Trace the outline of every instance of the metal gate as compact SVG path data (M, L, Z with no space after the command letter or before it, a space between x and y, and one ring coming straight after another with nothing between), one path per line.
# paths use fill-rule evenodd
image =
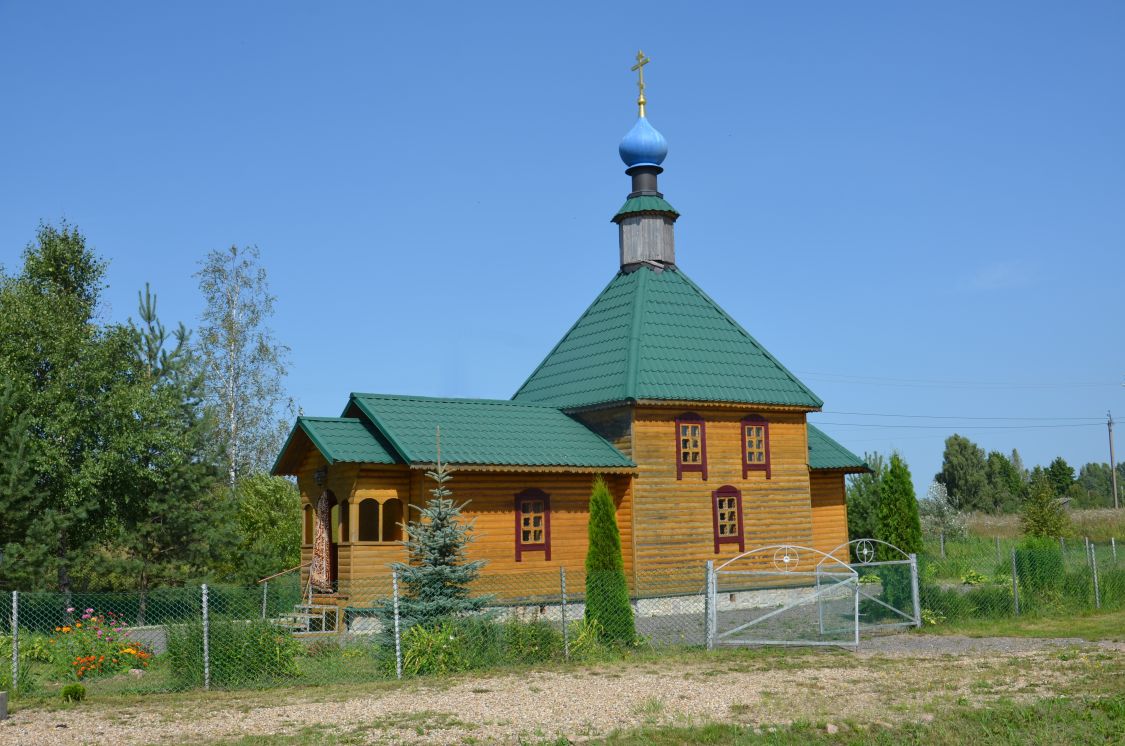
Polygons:
M840 562L840 556L856 559L846 564L858 575L856 587L857 599L857 627L861 633L867 633L921 626L917 555L907 553L895 546L877 539L856 539L838 546L830 554L832 561ZM831 619L821 612L819 619L821 632L831 633ZM823 565L828 569L835 569L835 565L822 559L818 569Z
M705 622L707 647L738 645L822 645L859 647L859 574L848 563L816 549L786 544L759 547L743 553L717 566L710 560L707 564Z

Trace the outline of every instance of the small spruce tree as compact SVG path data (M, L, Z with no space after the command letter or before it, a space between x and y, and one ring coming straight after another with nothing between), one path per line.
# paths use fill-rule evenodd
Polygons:
M470 597L470 585L478 576L485 562L481 560L467 561L466 546L472 542L472 521L462 521L461 511L467 503L455 504L448 484L452 478L448 468L441 463L439 446L436 468L426 474L437 485L430 490L432 497L420 511L420 519L407 524L408 539L403 542L408 551L409 563L392 563L400 578L400 614L406 625L431 626L443 620L480 611L491 599L487 596Z
M1070 527L1070 521L1063 505L1055 493L1056 486L1049 477L1040 476L1031 486L1020 517L1022 530L1025 535L1031 537L1057 538L1067 533Z
M603 477L595 478L589 506L588 533L588 549L585 562L586 576L586 621L597 624L606 640L629 643L635 639L634 621L624 569L619 531L612 497Z

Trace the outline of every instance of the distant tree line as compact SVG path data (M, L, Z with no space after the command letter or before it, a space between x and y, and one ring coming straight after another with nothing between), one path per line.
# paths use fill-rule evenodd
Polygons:
M157 314L157 296L147 285L138 294L137 316L122 323L105 322L103 298L108 268L75 226L41 225L17 273L0 269L0 588L71 591L137 589L144 595L153 587L205 580L243 582L295 565L299 555L299 499L294 485L267 473L291 413L282 388L287 351L268 330L273 301L256 248L211 251L198 274L204 310L196 335L181 323L170 333Z
M1111 471L1107 463L1088 462L1077 471L1061 457L1057 457L1046 466L1025 467L1018 451L1014 449L1009 457L998 451L987 452L966 437L956 434L946 439L941 469L933 478L947 490L951 504L959 510L995 513L1020 512L1032 491L1032 486L1042 482L1048 485L1051 496L1064 500L1072 508L1113 507ZM1118 482L1125 485L1125 465L1117 464Z

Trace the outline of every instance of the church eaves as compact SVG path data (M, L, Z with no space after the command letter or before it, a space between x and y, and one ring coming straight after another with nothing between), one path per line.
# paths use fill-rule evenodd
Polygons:
M633 271L620 271L512 398L517 402L550 404L567 410L619 402L646 400L723 402L787 406L809 409L820 409L823 401L804 385L682 272L674 266L660 269L642 265Z

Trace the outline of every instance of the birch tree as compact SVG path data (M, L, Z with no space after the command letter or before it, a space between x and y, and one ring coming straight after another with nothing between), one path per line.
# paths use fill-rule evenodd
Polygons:
M211 251L196 274L205 302L195 353L203 371L205 400L212 409L224 438L224 467L229 486L233 489L240 476L268 469L280 445L293 407L282 388L290 350L276 339L269 324L274 312L275 297L269 292L266 269L261 265L259 250L253 246L242 248L232 245L229 249Z

